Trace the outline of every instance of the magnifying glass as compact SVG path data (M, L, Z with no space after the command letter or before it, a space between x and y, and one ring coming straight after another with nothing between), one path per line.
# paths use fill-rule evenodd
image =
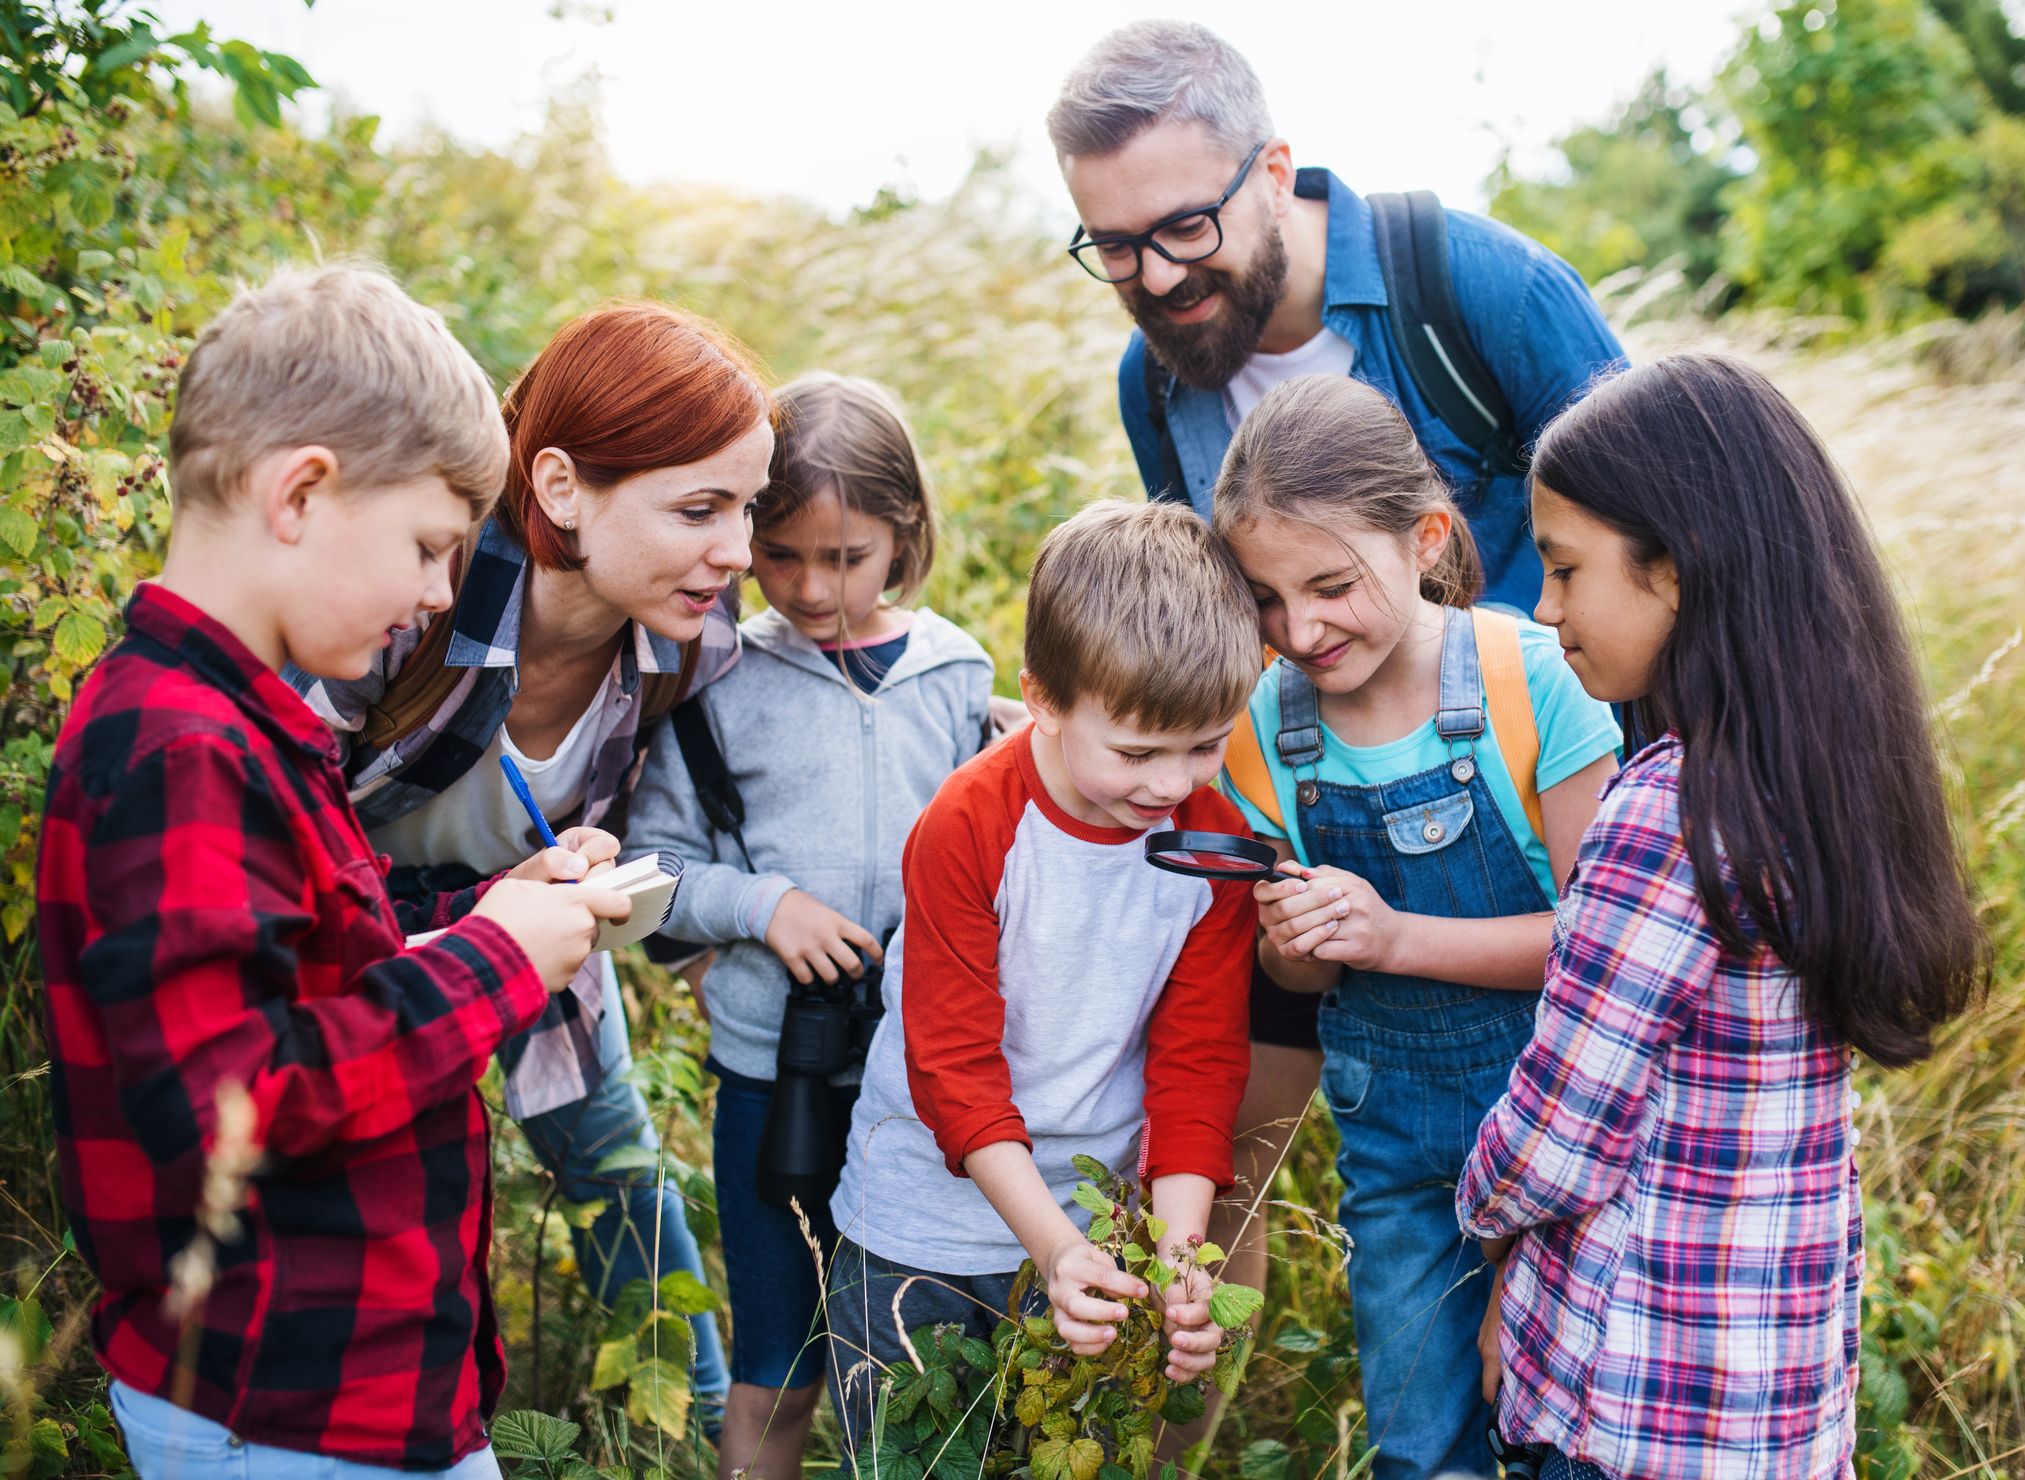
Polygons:
M1157 868L1183 875L1214 880L1262 880L1278 877L1276 852L1270 845L1252 838L1215 832L1173 831L1149 835L1145 841L1145 859Z

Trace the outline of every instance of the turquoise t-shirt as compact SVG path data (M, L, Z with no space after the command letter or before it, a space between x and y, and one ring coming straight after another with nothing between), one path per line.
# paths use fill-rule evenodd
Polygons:
M1541 794L1604 756L1621 750L1621 734L1608 705L1588 696L1569 667L1553 631L1521 618L1519 625L1521 653L1540 742L1535 785ZM1399 740L1377 747L1352 747L1323 725L1324 752L1316 779L1346 786L1377 785L1448 764L1452 748L1439 737L1432 719ZM1544 842L1534 834L1499 747L1493 726L1476 741L1476 761L1512 835L1521 846L1548 899L1559 894ZM1280 727L1278 686L1283 664L1275 661L1262 676L1249 703L1250 715L1285 818L1297 817L1294 773L1281 762L1274 741ZM1269 820L1224 777L1222 786L1261 838L1285 839L1289 833ZM1298 831L1291 839L1297 859L1311 865Z

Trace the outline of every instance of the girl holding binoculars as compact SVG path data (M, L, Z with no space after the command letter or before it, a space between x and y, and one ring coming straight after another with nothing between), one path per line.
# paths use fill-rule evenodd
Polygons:
M826 1372L821 1288L805 1227L828 1255L837 1238L828 1209L860 1070L853 1066L831 1076L827 1093L776 1100L776 1077L797 1067L779 1041L790 998L847 996L902 915L901 851L915 819L946 777L979 750L989 735L992 661L976 641L928 609L906 607L927 578L934 555L934 510L916 446L898 404L869 380L811 373L780 390L781 428L767 489L755 506L751 570L769 609L741 624L742 661L697 700L744 816L708 813L710 786L668 727L656 738L634 796L626 853L670 850L687 864L665 935L718 947L706 988L712 1041L706 1067L718 1077L713 1157L732 1319L731 1384L719 1447L719 1476L743 1470L755 1480L795 1480ZM771 1107L777 1118L829 1123L774 1127L816 1154L829 1185L811 1193L809 1164L786 1178L761 1155ZM805 1223L785 1204L793 1189Z

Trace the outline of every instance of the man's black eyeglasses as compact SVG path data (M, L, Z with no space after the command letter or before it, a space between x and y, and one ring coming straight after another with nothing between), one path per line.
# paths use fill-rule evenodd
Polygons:
M1167 260L1180 266L1210 258L1222 245L1220 211L1243 184L1256 159L1269 141L1263 141L1249 153L1222 195L1213 205L1178 212L1139 234L1084 239L1084 228L1079 224L1067 251L1094 278L1111 284L1135 279L1143 269L1143 250L1149 246Z

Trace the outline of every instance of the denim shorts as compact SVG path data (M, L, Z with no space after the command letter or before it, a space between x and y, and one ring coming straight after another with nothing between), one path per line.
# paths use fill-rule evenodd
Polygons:
M825 1371L825 1330L822 1293L815 1257L792 1211L761 1202L755 1184L760 1143L774 1084L736 1074L710 1058L704 1068L719 1079L713 1130L713 1166L732 1323L730 1381L764 1387L799 1389L821 1381ZM838 1237L826 1199L805 1210L826 1264L833 1257ZM854 1091L834 1091L837 1113L847 1118Z
M353 1461L244 1441L220 1424L116 1380L111 1384L110 1401L135 1472L144 1480L183 1480L187 1477L227 1477L231 1480L379 1480L399 1472ZM445 1470L424 1473L450 1480L499 1480L502 1471L489 1444Z

